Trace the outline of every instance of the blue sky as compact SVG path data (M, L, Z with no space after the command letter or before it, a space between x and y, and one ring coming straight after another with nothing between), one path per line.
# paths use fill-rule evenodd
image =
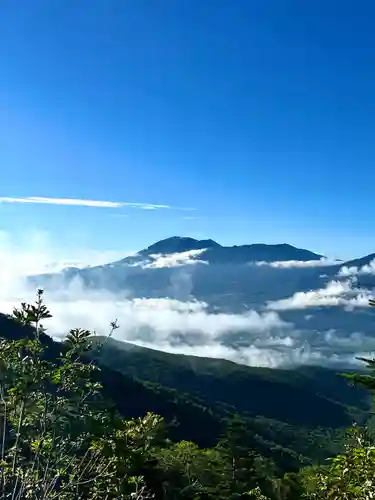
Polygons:
M0 230L17 235L27 228L48 233L58 245L136 250L164 237L178 235L213 238L225 244L286 242L343 258L374 252L375 120L375 5L372 1L228 0L79 0L6 0L0 6L1 31L0 56L0 197L19 199L0 202ZM66 204L20 203L26 197L111 201L122 206L104 207L70 206ZM151 204L171 207L149 209ZM127 202L143 204L138 206L121 205Z

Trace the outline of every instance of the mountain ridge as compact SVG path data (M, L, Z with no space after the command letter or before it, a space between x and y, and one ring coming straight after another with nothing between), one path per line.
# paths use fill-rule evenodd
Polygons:
M192 256L193 260L198 260L206 262L210 264L241 264L253 262L293 261L294 260L304 261L321 260L324 256L306 249L298 248L287 243L275 244L270 244L258 243L228 246L222 245L211 239L205 239L201 240L189 237L174 236L159 241L140 251L133 255L112 263L117 264L119 263L133 265L144 259L153 259L158 256L162 256L200 251L200 253Z
M209 264L234 265L238 264L283 262L296 261L304 262L325 260L326 256L307 249L297 247L287 243L268 244L262 243L256 243L237 245L223 245L211 239L198 239L186 236L172 236L158 241L139 251L118 260L105 263L81 268L75 267L64 268L61 272L67 278L71 278L85 270L96 270L118 266L127 266L132 267L145 264L150 265L159 257L163 257L171 255L185 254L192 261L202 262ZM350 267L354 266L359 267L368 264L375 259L375 253L345 261L336 259L337 263L331 263L331 268L339 268L345 266ZM43 273L38 276L52 276L60 273Z
M210 248L221 247L223 246L211 239L198 240L194 238L188 237L173 236L165 239L160 240L137 253L146 255L155 254L166 254L179 253L194 250L206 249Z
M222 245L211 239L200 240L189 237L174 236L159 241L153 244L146 249L140 250L139 254L148 254L155 253L168 254L184 252L195 250L203 250L234 251L241 249L249 251L260 252L267 250L271 252L279 252L280 256L288 257L293 254L311 258L311 260L324 258L324 256L308 250L299 248L286 243L276 244L255 243L238 245Z
M317 261L324 259L324 256L305 249L298 248L286 243L274 244L255 243L242 245L224 246L211 239L205 239L201 240L189 237L173 236L158 241L134 254L118 260L99 265L85 267L81 268L71 267L63 269L60 273L43 273L30 278L38 277L49 279L59 275L67 279L73 279L76 275L88 279L92 274L95 280L95 273L105 270L110 274L122 268L152 267L160 257L172 256L177 257L183 255L184 259L178 265L184 265L186 261L216 265L233 265L246 264L258 262Z

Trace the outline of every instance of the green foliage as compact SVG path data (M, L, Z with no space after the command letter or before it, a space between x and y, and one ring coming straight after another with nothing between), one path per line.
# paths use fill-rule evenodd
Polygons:
M304 473L304 478L306 491L302 497L311 500L334 500L338 499L347 500L368 500L375 497L375 447L369 442L361 431L354 426L350 431L351 437L344 454L331 458L328 466L313 469Z
M269 369L244 366L223 360L171 354L136 346L110 338L97 355L101 365L113 368L127 376L134 376L140 382L157 393L159 397L175 400L175 412L181 410L178 415L179 426L173 430L173 437L177 440L183 439L195 442L203 447L211 447L216 445L228 422L238 415L252 434L251 447L260 454L275 461L281 471L297 471L301 466L324 462L326 458L343 451L343 436L346 429L357 416L368 408L368 397L365 391L351 387L333 371L317 367L302 368L293 370ZM166 402L156 411L167 418L170 404ZM101 342L100 338L93 337L92 342Z
M177 360L166 365L163 355L156 354L152 362L155 377L149 382L129 381L109 369L97 364L97 359L108 359L109 338L118 326L116 322L111 323L109 337L98 340L85 329L72 329L58 347L46 334L43 322L52 316L43 301L43 292L39 289L35 304L22 303L20 308L13 311L12 320L19 325L21 334L10 338L0 333L0 498L7 500L101 499L214 500L369 500L375 498L375 447L370 435L356 425L349 432L343 452L330 459L324 466L311 466L282 476L281 472L295 469L303 463L312 464L311 453L320 460L324 459L330 443L332 453L339 448L342 436L324 428L315 428L314 433L295 427L293 423L253 414L239 400L240 391L229 398L230 392L242 379L249 381L246 370L225 364L228 397L218 401L219 387L225 387L225 376L217 385L219 363L213 360L204 369L197 361L194 370L202 372L193 380L191 393L186 394L183 377L172 387L163 387L156 382L160 379L173 381L176 373L188 373ZM134 405L135 397L129 398L125 388L145 399L143 403L155 408L162 401L161 410L168 409L169 420L178 415L184 418L182 425L166 426L162 418L151 412L132 418L123 418L128 406ZM325 388L325 396L314 396L314 401L321 403L320 409L333 408L337 417L344 415L333 398L334 382L331 387ZM371 374L349 374L350 381L371 391L375 390L375 377ZM275 384L284 392L288 386L295 395L310 383L297 374L289 385ZM261 383L263 388L272 387L274 374L263 372L267 376ZM191 439L198 435L211 446L202 447ZM189 438L169 440L176 430ZM375 360L365 360L370 370L375 371ZM115 397L117 408L109 398L110 394ZM270 408L267 402L262 401L262 409ZM311 451L320 443L323 450ZM321 417L313 415L314 422L318 422Z
M163 486L163 498L172 499L198 498L203 499L232 499L249 498L251 490L253 498L263 498L258 495L266 488L263 483L267 480L263 475L261 458L256 466L250 450L248 458L253 465L247 470L245 466L246 456L242 457L243 461L232 455L222 448L202 449L195 444L190 442L182 441L167 447L157 450L159 471Z
M223 463L221 455L218 450L212 449L201 449L193 443L182 441L158 451L158 465L162 479L164 494L166 498L180 499L187 498L215 498L219 490L219 485L224 481L223 472Z
M22 303L20 308L14 310L12 317L23 329L24 334L10 339L3 335L0 340L0 497L13 500L35 499L113 499L117 498L174 500L181 499L229 499L252 498L262 499L266 475L265 461L251 449L251 438L244 422L231 421L218 446L205 449L190 441L171 442L165 439L163 419L150 412L143 417L123 419L107 399L103 398L100 367L93 360L95 356L87 357L91 350L92 337L89 331L82 329L71 330L57 352L47 336L42 322L52 316L43 301L43 292L39 289L35 304ZM106 339L95 346L98 350L106 343ZM110 336L118 324L112 322ZM180 401L181 396L176 393L173 397Z
M352 421L352 405L360 410L368 408L368 398L365 392L357 388L349 387L346 381L336 375L335 371L317 367L302 367L291 370L251 367L220 359L212 359L172 354L136 346L110 338L100 352L100 362L114 367L126 375L132 375L138 378L175 389L180 393L188 393L200 398L212 405L220 404L241 414L246 413L260 415L269 419L281 421L296 426L334 428L341 426L348 427ZM243 397L250 392L253 397ZM101 341L93 337L93 341Z
M344 453L331 458L327 466L310 469L300 472L306 488L301 497L310 500L369 500L375 498L375 446L372 438L366 430L353 425L349 433ZM375 386L375 359L359 358L366 363L367 367L372 373L368 374L349 374L343 375L353 384L358 384L373 393ZM375 301L371 300L370 305L375 307Z
M93 373L99 369L94 363L83 363L79 356L88 349L90 332L77 329L70 332L58 360L51 361L46 358L46 347L40 339L44 329L41 322L52 316L43 302L42 291L38 291L36 303L32 305L22 304L20 309L14 309L13 318L21 324L33 327L34 337L17 340L0 339L0 421L1 465L0 488L2 499L72 499L147 498L145 485L142 477L138 474L153 442L157 437L162 420L151 413L140 419L126 421L107 408L100 395L101 385L93 380Z

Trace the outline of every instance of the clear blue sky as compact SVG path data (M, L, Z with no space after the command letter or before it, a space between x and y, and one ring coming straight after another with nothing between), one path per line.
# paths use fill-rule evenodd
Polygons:
M0 196L9 198L46 197L167 205L174 208L149 210L139 207L102 208L0 202L0 230L19 232L27 225L52 233L61 244L78 241L97 246L137 249L172 234L211 237L223 243L284 242L343 257L375 252L374 220L375 216L375 5L374 1L316 0L40 0L2 0L0 7ZM189 212L179 208L196 208Z

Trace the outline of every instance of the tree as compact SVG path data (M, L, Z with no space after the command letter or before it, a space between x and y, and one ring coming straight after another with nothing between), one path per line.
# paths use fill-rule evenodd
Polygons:
M149 413L143 418L125 421L102 400L100 392L101 385L93 380L93 374L100 369L94 362L81 359L83 354L90 348L89 338L90 334L87 330L75 329L70 331L57 359L51 358L45 338L45 330L41 322L52 316L43 301L43 291L39 289L35 304L22 303L20 309L15 309L12 316L15 320L28 329L29 335L19 340L0 339L0 484L1 498L14 500L31 499L56 499L71 500L79 498L94 499L136 498L140 500L151 497L139 472L147 458L162 424L161 418ZM112 324L112 330L116 328L117 324Z
M228 422L226 430L219 443L218 448L220 450L226 464L227 476L228 498L241 498L245 495L248 498L250 490L255 498L261 493L265 493L270 494L273 489L273 484L269 479L275 471L271 462L267 460L254 450L256 438L252 429L249 429L247 422L243 420L240 416L236 416Z
M350 431L351 438L346 446L344 454L337 456L329 460L329 465L325 467L320 467L305 472L305 485L306 491L301 497L311 500L369 500L374 498L375 490L375 448L372 443L368 442L364 433L354 426Z
M369 500L375 498L375 448L373 440L368 434L366 429L361 429L354 424L349 432L349 436L344 453L329 460L329 464L324 467L311 469L304 472L304 479L306 491L302 497L311 500ZM370 371L370 374L343 374L351 383L358 384L367 389L372 393L375 389L375 359L357 358L365 363ZM370 299L369 306L375 307L375 301Z

